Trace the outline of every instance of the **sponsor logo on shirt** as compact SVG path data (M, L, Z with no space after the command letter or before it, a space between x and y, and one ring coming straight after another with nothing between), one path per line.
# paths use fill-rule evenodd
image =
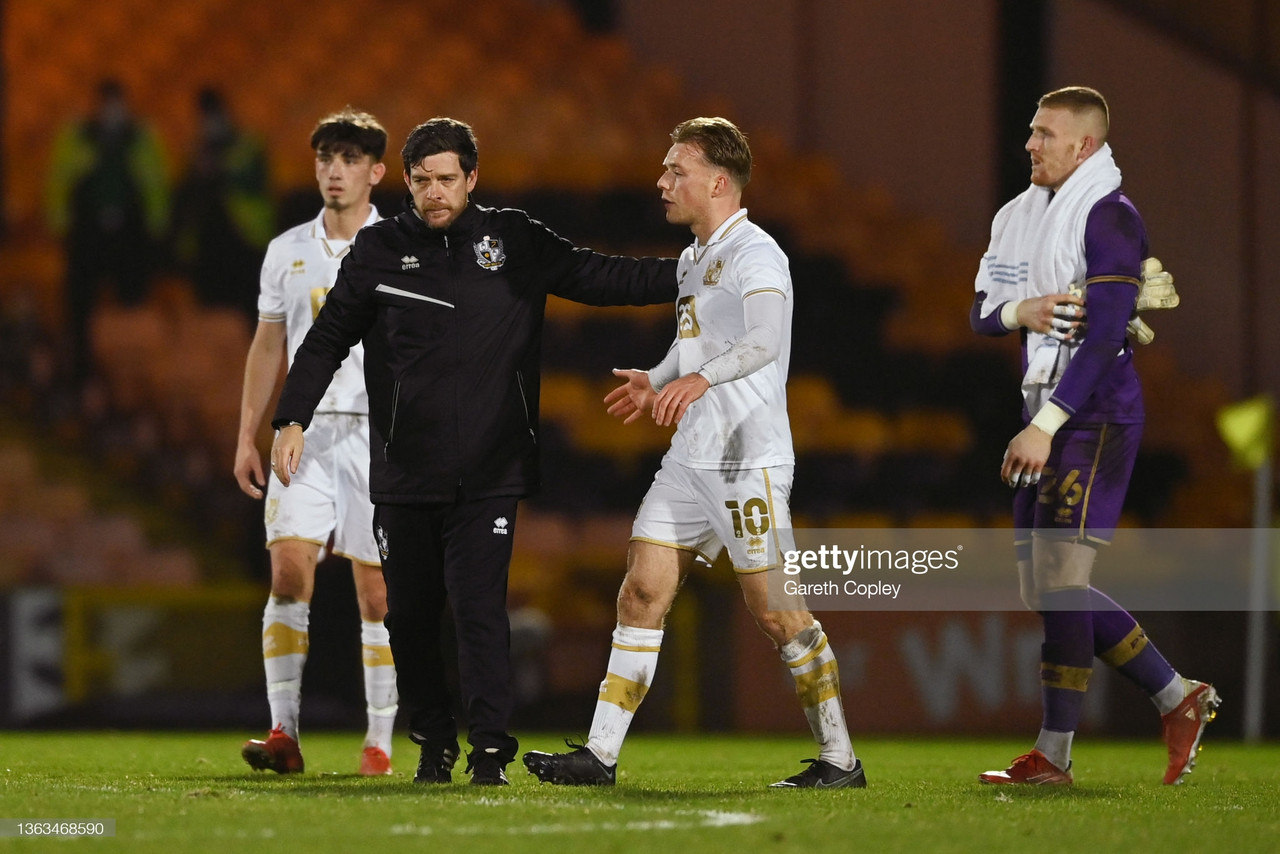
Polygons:
M487 270L495 270L501 267L506 261L502 240L486 236L473 245L478 265Z
M678 338L694 338L700 336L700 328L696 315L696 296L687 296L679 299L677 306Z
M420 267L419 259L417 257L410 255L406 255L401 258L402 266L402 270L416 269Z

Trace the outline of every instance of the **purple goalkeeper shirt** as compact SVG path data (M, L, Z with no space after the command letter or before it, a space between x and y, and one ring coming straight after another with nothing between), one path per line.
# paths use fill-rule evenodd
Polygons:
M1125 331L1136 301L1142 262L1148 251L1147 235L1140 214L1120 189L1101 198L1088 212L1085 229L1087 334L1073 356L1050 400L1072 415L1067 425L1075 426L1098 423L1142 423L1145 415L1141 388L1133 362L1133 352ZM1001 323L999 305L985 317L979 316L986 292L978 292L971 313L971 326L984 335L1003 335L1009 333ZM1023 373L1027 367L1026 329L1021 330ZM1025 421L1032 416L1024 410Z

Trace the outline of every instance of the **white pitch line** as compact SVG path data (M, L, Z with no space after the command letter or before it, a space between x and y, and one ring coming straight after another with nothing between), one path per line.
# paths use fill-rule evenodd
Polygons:
M679 819L661 818L643 820L542 824L523 827L496 828L491 825L448 826L437 829L431 826L411 823L393 825L388 829L392 836L413 836L450 835L469 836L503 834L508 835L539 835L572 834L620 831L629 832L743 826L761 822L765 818L751 813L700 810L696 811L677 811L673 813Z

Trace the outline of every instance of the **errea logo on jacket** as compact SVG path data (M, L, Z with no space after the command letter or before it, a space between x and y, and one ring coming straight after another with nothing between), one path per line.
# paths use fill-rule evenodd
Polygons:
M420 267L419 259L415 256L409 255L401 257L402 266L402 270L414 269Z
M493 533L503 535L509 535L508 526L509 522L507 518L501 515L494 520L494 524Z

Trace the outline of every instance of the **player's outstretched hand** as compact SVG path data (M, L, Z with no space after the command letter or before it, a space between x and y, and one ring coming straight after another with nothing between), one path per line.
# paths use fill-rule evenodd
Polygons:
M263 488L266 482L261 456L257 448L253 443L240 443L237 449L233 472L239 486L243 492L253 498L258 499L263 498Z
M302 425L290 424L277 431L273 444L271 456L273 473L285 486L289 485L292 475L296 473L302 456L305 441Z
M604 399L609 415L623 419L623 424L629 424L651 409L655 396L647 371L630 369L613 369L612 374L626 380L624 384L610 391Z
M667 426L680 421L688 407L705 393L710 387L708 380L699 373L691 373L677 379L664 386L653 403L653 418L658 425Z

